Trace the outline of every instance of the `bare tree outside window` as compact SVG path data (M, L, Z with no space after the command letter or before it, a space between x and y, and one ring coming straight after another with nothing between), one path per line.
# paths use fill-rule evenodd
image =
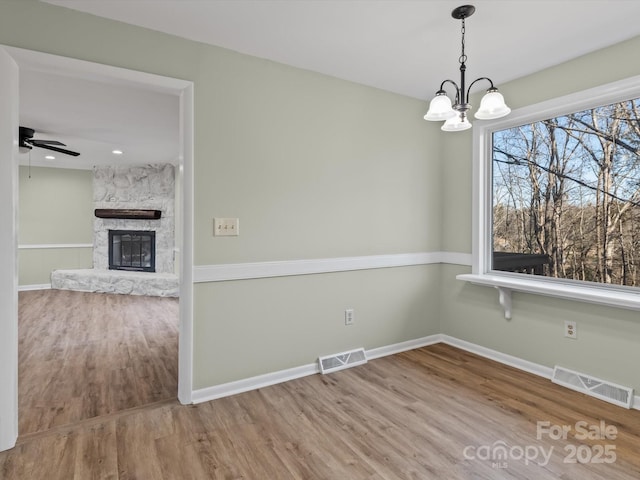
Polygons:
M494 132L492 136L493 224L493 269L540 275L557 278L626 286L640 286L640 99L633 99Z

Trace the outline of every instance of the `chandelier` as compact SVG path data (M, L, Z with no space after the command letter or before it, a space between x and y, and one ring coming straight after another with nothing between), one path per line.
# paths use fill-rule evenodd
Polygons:
M505 103L503 97L490 79L486 77L481 77L473 81L466 90L465 75L467 57L465 53L465 19L471 16L475 11L475 7L471 5L464 5L453 10L451 16L462 21L461 33L462 37L461 48L461 54L459 58L460 68L460 85L449 79L442 81L439 89L430 103L428 111L424 117L425 120L436 121L445 121L441 129L445 131L462 131L473 127L466 116L472 106L468 103L471 86L480 81L485 80L491 85L481 100L480 107L474 116L478 119L495 119L503 117L509 114L511 110ZM455 99L453 105L444 88L445 84L451 84L455 89Z

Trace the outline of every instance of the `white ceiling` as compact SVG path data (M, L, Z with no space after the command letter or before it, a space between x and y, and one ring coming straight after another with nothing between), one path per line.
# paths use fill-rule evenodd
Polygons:
M460 52L460 21L451 18L451 10L465 2L460 0L117 0L45 0L50 3L207 43L413 97L426 99L434 93L443 79L456 77ZM488 75L499 84L528 74L640 34L640 0L473 0L477 12L467 20L468 75L471 79Z
M451 18L451 11L464 2L457 0L83 0L45 0L49 3L207 43L413 97L428 100L446 77L457 80L460 49L460 21ZM60 69L45 69L22 62L21 67L21 124L38 130L35 138L60 140L83 154L75 160L66 157L67 166L115 162L110 150L121 147L126 153L119 161L142 163L175 162L178 154L178 99L166 92L146 90L139 85L115 84L103 79L79 78ZM466 45L468 79L489 75L497 85L640 34L640 0L473 0L477 11L467 22ZM32 158L45 152L33 148Z
M95 165L119 163L136 164L161 163L178 163L179 149L179 100L177 96L152 91L139 87L120 85L20 68L20 125L36 129L35 139L58 140L65 144L67 149L81 152L78 158L34 147L30 153L32 165L61 166L72 168L91 168ZM44 159L45 154L56 156L55 162ZM22 164L27 164L29 159L27 154L22 154ZM111 152L115 149L121 150L124 154L116 156Z
M20 154L20 164L25 165L91 169L95 165L114 164L179 163L179 99L175 90L141 81L140 74L133 75L121 69L87 67L87 63L5 46L20 67L19 100L20 125L36 130L33 139L56 140L65 144L67 149L80 152L80 156L74 157L36 147L29 152ZM113 149L124 151L119 157L112 154ZM45 155L55 155L55 160L45 160Z

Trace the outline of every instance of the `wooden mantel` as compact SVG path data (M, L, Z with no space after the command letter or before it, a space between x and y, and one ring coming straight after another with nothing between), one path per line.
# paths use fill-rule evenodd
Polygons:
M95 216L99 218L125 219L154 220L161 218L161 210L139 209L95 209Z

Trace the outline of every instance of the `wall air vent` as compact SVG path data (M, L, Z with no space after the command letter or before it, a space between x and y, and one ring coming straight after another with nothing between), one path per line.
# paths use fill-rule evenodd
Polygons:
M367 363L367 360L365 352L363 348L359 348L354 350L331 355L318 358L321 374L325 374Z
M633 400L633 389L619 385L584 374L572 371L562 367L555 366L552 378L552 382L566 387L571 389L626 408L631 408Z

